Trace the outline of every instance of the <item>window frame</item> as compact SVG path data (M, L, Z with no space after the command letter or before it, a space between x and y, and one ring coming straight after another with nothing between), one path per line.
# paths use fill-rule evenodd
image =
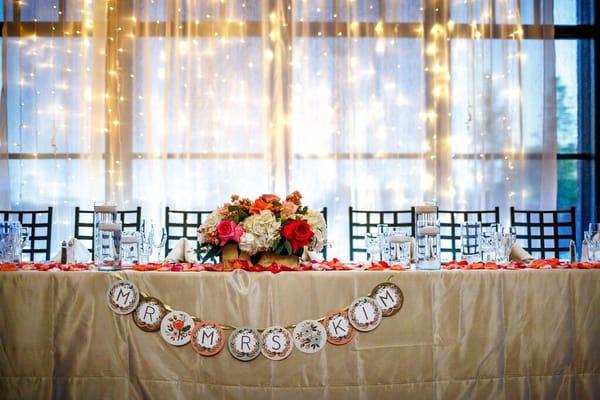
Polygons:
M597 126L595 116L600 115L600 105L596 97L600 89L600 76L597 58L600 53L600 8L589 2L590 11L581 6L578 12L589 13L584 20L593 20L593 24L563 25L554 25L555 40L591 40L594 52L578 58L579 76L593 77L594 85L579 84L587 92L578 94L578 110L585 115L579 120L578 153L556 153L557 160L576 160L580 162L578 177L581 190L577 207L580 227L596 218L596 199L600 189L600 182L596 171L600 171L600 140L596 139ZM0 27L7 37L20 37L34 34L42 36L77 37L84 29L82 21L68 21L65 13L67 0L59 0L59 17L57 21L22 21L19 2L13 2L12 20L0 23ZM422 27L426 33L435 22L428 13L424 15L423 22L385 22L385 0L380 0L379 21L360 21L358 27L358 36L372 36L376 28L381 30L381 37L420 37L426 41L418 28ZM247 21L243 28L223 20L215 21L201 21L195 24L192 34L198 36L209 36L220 30L227 30L228 35L261 36L264 21ZM304 22L292 21L295 26L304 28L295 30L300 36L323 37L349 36L352 30L350 21ZM8 160L51 159L85 159L88 155L84 153L12 153L8 150ZM129 129L129 135L121 154L123 175L131 172L132 159L151 159L154 155L145 153L134 153L131 147L133 131ZM134 0L120 0L115 3L115 14L123 16L132 15L134 8ZM363 158L390 159L412 159L416 156L411 153L393 153L375 154L365 153ZM343 158L343 154L292 154L292 160ZM164 36L166 28L177 29L176 25L163 22L152 23L151 36ZM523 39L535 39L540 33L534 25L523 24ZM495 24L481 38L500 38L500 25L506 28L507 24ZM110 138L115 135L107 135L103 156L108 170L110 165ZM131 127L132 118L131 105L129 111L120 116L121 126ZM190 157L195 159L216 158L220 156L194 152ZM534 5L534 20L539 22L541 1L535 0ZM106 174L106 194L114 190L115 182ZM114 43L107 39L106 50L118 57ZM478 154L456 154L457 159L478 159ZM468 23L457 23L455 32L467 32ZM291 142L289 128L285 128L284 145L289 147ZM425 89L427 109L433 103L431 91ZM132 24L136 32L142 31L145 21L137 21ZM289 7L284 16L290 22L293 17L293 7ZM439 6L434 0L423 0L424 7ZM178 35L187 36L188 24L184 24ZM450 10L442 6L441 14L449 18ZM178 157L177 153L168 153L162 157L169 159ZM527 158L539 158L542 154L528 153ZM120 66L131 69L133 59ZM291 96L288 92L285 107L289 109ZM277 0L269 0L270 9L276 7ZM291 35L284 35L283 40L291 41ZM503 158L504 154L499 153L490 157ZM133 91L132 85L126 85L126 90ZM398 34L398 26L402 26L402 34ZM441 167L433 162L432 169ZM468 37L457 34L453 38ZM432 130L428 128L428 136L432 136ZM435 149L426 155L435 155ZM123 22L113 19L113 24ZM250 155L259 159L260 154ZM585 148L595 151L585 152ZM128 53L133 57L133 51Z

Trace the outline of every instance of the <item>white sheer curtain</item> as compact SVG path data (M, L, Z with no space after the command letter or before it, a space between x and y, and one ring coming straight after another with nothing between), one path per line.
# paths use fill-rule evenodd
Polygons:
M555 61L552 22L552 1L482 0L409 1L405 0L267 0L123 0L67 1L63 11L57 1L27 1L21 6L6 1L3 49L4 84L2 90L4 128L0 134L2 201L12 208L25 209L55 205L58 218L54 238L72 235L73 206L89 207L94 199L115 199L126 209L140 204L146 217L163 221L165 205L180 209L211 209L234 193L253 196L266 192L302 191L308 204L329 209L330 236L334 247L329 254L347 258L348 205L363 209L406 209L417 201L434 199L446 209L486 209L498 205L506 218L509 206L553 209L556 199Z

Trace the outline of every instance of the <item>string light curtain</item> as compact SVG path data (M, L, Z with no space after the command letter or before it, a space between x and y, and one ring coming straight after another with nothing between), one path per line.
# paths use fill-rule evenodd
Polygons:
M404 209L421 200L434 200L447 209L482 209L500 206L506 218L508 207L554 208L556 200L556 151L554 50L551 1L483 0L297 0L157 0L29 1L5 3L2 109L5 125L0 137L3 165L0 186L9 192L9 205L19 210L55 204L59 221L54 238L72 234L73 206L90 207L93 200L112 199L125 208L141 205L145 216L162 222L165 206L189 210L212 209L233 193L252 196L267 192L301 190L310 206L328 206L332 255L347 256L347 206L363 209Z

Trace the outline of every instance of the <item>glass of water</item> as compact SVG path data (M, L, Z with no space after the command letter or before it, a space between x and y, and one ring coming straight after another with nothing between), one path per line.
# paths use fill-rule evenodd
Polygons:
M379 261L381 259L382 245L381 235L378 233L369 233L371 232L365 234L365 245L369 260Z
M496 262L503 263L508 263L512 249L516 241L516 228L512 227L503 227L501 231L497 233L496 246Z
M410 265L411 257L411 242L412 238L407 232L397 229L390 232L389 239L391 250L390 261L399 263L404 266Z
M481 228L480 246L483 261L496 261L497 243L497 234L501 228L499 224L493 224L489 226L485 226Z
M482 248L481 243L481 222L475 221L466 221L461 224L461 255L462 259L471 262L477 262L481 260L481 252Z
M589 261L600 261L600 223L590 223L588 231L584 232L585 239L587 240L588 246Z

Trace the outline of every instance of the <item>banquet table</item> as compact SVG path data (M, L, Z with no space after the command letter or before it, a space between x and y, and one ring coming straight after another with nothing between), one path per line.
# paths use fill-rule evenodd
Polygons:
M180 398L224 399L323 398L337 399L578 398L600 398L600 270L531 270L453 271L366 271L250 273L244 271L187 273L126 271L119 273L144 291L175 308L209 320L241 326L263 327L293 324L306 319L315 319L348 305L357 297L367 295L375 285L389 279L403 290L404 306L397 314L383 319L379 328L367 333L358 332L349 344L338 346L328 344L317 354L305 354L295 349L288 359L274 362L261 356L250 362L238 361L225 349L214 357L201 357L188 345L179 348L166 343L157 332L145 332L136 327L130 315L115 315L107 305L105 293L117 274L102 272L0 272L0 398L120 399L129 398L169 399Z

